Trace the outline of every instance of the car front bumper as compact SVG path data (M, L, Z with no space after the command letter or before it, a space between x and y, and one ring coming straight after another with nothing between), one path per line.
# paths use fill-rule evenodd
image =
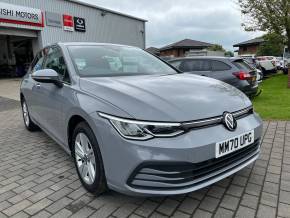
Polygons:
M146 141L127 140L121 137L111 125L109 121L94 114L95 125L93 129L97 137L102 155L108 187L119 192L130 195L148 196L159 195L171 195L187 193L202 188L218 181L240 170L256 160L259 156L261 135L262 135L262 122L260 118L257 114L252 114L237 120L238 125L237 129L233 132L226 130L223 125L219 125L193 130L179 136L171 138L157 138ZM238 155L234 158L225 158L226 159L231 159L231 162L220 161L225 157L230 157L231 153L221 158L215 158L215 146L216 142L226 140L254 129L255 141L255 145L250 145L242 149L250 148L252 149L242 155ZM217 168L216 161L224 163ZM201 167L208 163L208 167Z

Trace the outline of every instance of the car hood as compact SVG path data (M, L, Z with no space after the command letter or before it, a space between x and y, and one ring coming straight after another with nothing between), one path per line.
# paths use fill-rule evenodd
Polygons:
M175 75L143 76L104 77L84 78L80 78L80 86L82 90L105 100L116 106L127 113L129 117L142 120L161 121L188 121L212 117L222 115L224 111L232 112L242 109L251 105L250 100L241 92L237 89L227 84L217 80L189 74L173 74Z

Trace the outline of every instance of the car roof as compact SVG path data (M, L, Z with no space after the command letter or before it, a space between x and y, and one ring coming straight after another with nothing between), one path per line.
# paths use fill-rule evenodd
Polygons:
M187 60L202 59L218 60L228 60L232 61L237 60L242 60L242 58L240 57L230 57L214 56L189 56L191 57L187 57L175 58L168 61L171 62L169 61L183 60Z
M259 57L267 57L265 58L269 57L274 58L276 56L256 56Z
M103 45L120 46L130 47L137 48L134 46L124 45L120 44L106 43L89 42L56 42L58 43L54 43L46 46L46 47L55 45L66 46L88 46L88 45L92 46Z

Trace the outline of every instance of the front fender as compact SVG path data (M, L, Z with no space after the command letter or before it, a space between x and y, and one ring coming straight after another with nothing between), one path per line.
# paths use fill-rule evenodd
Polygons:
M65 138L68 148L69 146L69 125L70 121L73 116L79 116L83 118L89 125L93 131L96 137L99 144L102 144L98 129L102 127L101 126L97 124L94 118L93 117L97 116L97 112L104 112L109 114L127 117L131 116L125 112L117 107L105 101L94 96L92 96L82 92L75 92L73 107L69 107L65 114L65 120L64 120L66 132L65 130Z

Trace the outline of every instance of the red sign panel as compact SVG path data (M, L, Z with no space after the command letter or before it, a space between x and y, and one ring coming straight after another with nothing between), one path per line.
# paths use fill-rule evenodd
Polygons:
M73 16L69 15L65 15L64 13L63 18L63 20L64 30L69 31L74 31L74 29Z

